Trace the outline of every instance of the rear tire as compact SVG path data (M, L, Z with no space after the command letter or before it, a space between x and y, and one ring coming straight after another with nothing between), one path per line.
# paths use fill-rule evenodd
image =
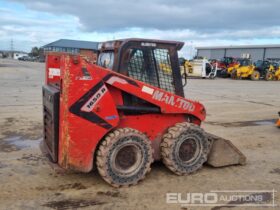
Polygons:
M252 79L250 80L257 81L260 79L260 75L259 71L255 71L257 70L253 71L253 72L250 77Z
M128 128L120 128L108 134L102 142L99 147L97 153L96 162L99 173L104 180L111 185L115 187L135 185L140 181L144 179L146 174L151 170L150 166L153 161L152 155L153 149L152 151L151 143L147 136L140 132L134 129Z
M274 74L271 72L267 72L265 76L265 80L268 81L270 81L274 79Z
M174 126L169 128L167 133L163 137L160 147L161 147L161 153L164 165L177 175L186 175L196 171L202 167L203 163L207 161L207 157L210 150L210 142L209 142L205 132L199 126L185 122L183 123L178 123Z

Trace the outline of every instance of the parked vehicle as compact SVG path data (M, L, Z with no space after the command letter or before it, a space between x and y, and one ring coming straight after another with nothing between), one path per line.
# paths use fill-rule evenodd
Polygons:
M257 70L255 70L255 66L253 64L251 60L246 58L241 61L240 62L240 66L235 69L232 70L231 74L231 78L233 79L237 79L250 78L252 80L259 80L260 78L260 72Z
M36 57L27 56L23 56L21 57L17 60L26 61L32 61L32 62L36 61Z
M259 72L260 73L260 77L266 80L273 80L274 78L274 74L275 68L277 68L275 63L271 62L267 60L258 60L258 61L254 63L255 67L255 70Z
M208 78L212 79L216 77L217 73L217 65L215 66L212 65L208 60L204 58L205 59L196 59L188 61L188 60L185 61L184 66L183 66L186 72L188 78L196 77L199 78Z
M92 170L95 164L101 177L107 182L115 187L136 185L151 169L151 163L155 160L162 160L168 169L178 175L187 175L200 169L205 162L215 167L220 167L246 163L246 158L230 141L205 132L200 126L206 115L205 107L200 103L185 98L178 61L177 51L184 47L182 42L141 39L125 39L106 42L102 44L98 59L97 65L92 64L80 56L65 54L48 54L46 65L46 81L43 87L43 102L44 136L41 146L42 151L46 152L51 161L64 169L88 172Z

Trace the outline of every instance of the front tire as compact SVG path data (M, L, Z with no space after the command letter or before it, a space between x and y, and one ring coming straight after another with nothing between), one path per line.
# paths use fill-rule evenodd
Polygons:
M250 80L257 81L260 79L260 75L259 71L255 71L257 70L253 71L253 73L252 73L250 78L252 79Z
M268 81L274 80L274 74L271 72L267 72L265 76L265 80Z
M174 126L169 128L167 133L163 137L161 145L161 153L164 165L177 175L186 175L196 171L201 168L204 162L206 162L208 154L210 150L210 142L209 142L205 132L199 126L189 123L186 122L182 123L178 123Z
M106 182L115 187L135 185L141 180L145 178L145 175L151 170L150 166L153 161L152 155L152 151L151 143L147 136L140 132L134 129L128 128L120 128L108 134L102 142L99 147L97 153L96 162L98 171L101 176Z

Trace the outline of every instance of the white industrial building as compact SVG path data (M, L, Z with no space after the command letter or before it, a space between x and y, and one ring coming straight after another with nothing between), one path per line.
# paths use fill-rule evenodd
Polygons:
M250 54L253 61L262 60L269 58L276 58L280 59L280 44L278 45L251 45L229 46L223 46L201 47L196 47L197 52L197 56L204 57L210 59L220 59L224 57L241 57L243 53L244 54Z
M14 51L4 50L0 50L0 58L9 57L7 58L19 59L19 58L24 56L28 56L28 53L27 52L19 51Z
M24 56L28 56L28 53L20 51L14 51L13 54L13 59L18 59Z

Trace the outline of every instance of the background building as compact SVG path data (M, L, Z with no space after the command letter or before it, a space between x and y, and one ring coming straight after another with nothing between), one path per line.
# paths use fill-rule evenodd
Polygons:
M13 54L13 59L18 59L25 56L28 56L28 53L27 52L19 51L14 51Z
M209 59L220 59L226 56L233 57L241 57L242 54L250 54L253 61L259 60L263 60L269 58L279 58L280 60L280 45L243 45L239 46L223 46L203 47L197 47L197 56L205 57Z
M1 50L0 51L0 58L8 58L19 59L19 58L24 56L28 56L28 53L27 52L19 51L2 50Z
M95 62L97 57L98 46L99 42L84 41L74 40L65 39L61 39L48 44L47 44L43 46L44 52L67 52L73 54L80 54L86 56Z

